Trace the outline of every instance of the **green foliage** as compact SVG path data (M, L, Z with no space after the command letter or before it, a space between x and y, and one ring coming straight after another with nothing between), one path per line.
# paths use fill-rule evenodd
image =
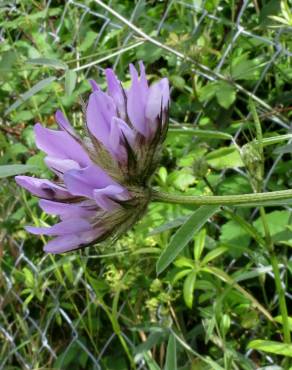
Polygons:
M206 158L210 166L218 170L223 169L238 167L242 167L243 165L243 161L242 163L241 157L237 149L238 148L230 147L225 147L214 151L206 156Z
M274 341L262 340L258 339L253 341L248 344L249 348L255 349L261 351L267 352L272 354L281 355L292 357L292 346L291 344L287 344L281 343Z
M36 168L37 167L27 164L29 165L14 164L16 165L11 164L13 165L4 165L0 166L0 178L4 178L6 177L13 176L21 174L28 172L33 172Z
M202 206L192 214L173 236L169 244L162 253L157 263L157 273L159 274L164 271L183 249L188 243L192 238L195 233L199 231L202 226L206 223L209 218L215 214L218 210L218 206Z

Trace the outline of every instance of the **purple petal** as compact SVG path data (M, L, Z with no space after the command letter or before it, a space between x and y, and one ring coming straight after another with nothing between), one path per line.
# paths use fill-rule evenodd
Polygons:
M115 117L113 120L113 122L117 125L118 125L120 132L121 132L120 135L122 139L121 141L123 141L123 137L127 137L126 138L130 145L131 144L133 145L135 141L135 134L133 130L128 126L128 124L121 119Z
M93 92L101 90L100 89L98 85L95 80L91 79L90 78L89 82L91 86Z
M36 124L34 128L36 137L36 143L39 149L43 150L45 152L50 156L56 157L62 159L69 159L74 160L78 163L83 167L89 165L91 162L87 154L83 148L66 132L62 131L52 130L42 127L40 124Z
M43 211L49 214L56 215L60 216L63 219L71 218L73 217L77 218L81 217L88 218L93 217L97 212L95 203L85 204L89 202L84 202L76 204L70 204L51 201L49 200L42 199L39 201L39 205Z
M45 179L41 179L25 176L16 176L15 179L17 184L24 188L36 196L48 199L65 199L72 198L72 196L67 190L62 187L55 184L50 181Z
M109 68L105 70L106 77L107 79L108 93L113 99L117 109L121 118L125 120L126 118L126 113L125 98L124 93L122 89L120 81L117 78L113 70Z
M116 117L113 117L111 123L110 132L108 140L108 150L116 160L122 163L127 160L127 152L125 148L125 138L130 145L134 145L135 139L134 131L122 120Z
M161 113L161 109L167 109L169 102L169 87L168 80L169 79L165 78L152 85L149 89L148 99L147 100L145 114L147 119L151 120L149 121L154 121Z
M136 70L132 64L130 64L130 72L132 79L132 84L127 94L127 110L129 118L136 130L144 136L148 138L149 132L145 116L145 110L146 100L148 92L148 87L144 69L140 65L142 78L141 76L140 82L138 78L138 74Z
M79 248L80 246L88 244L92 242L104 233L104 230L101 228L94 228L94 229L82 233L78 235L70 235L60 236L50 241L45 245L44 250L46 252L55 254L60 253L67 252Z
M116 208L117 208L117 203L112 200L112 199L116 199L123 200L128 199L128 193L122 186L118 185L111 185L101 189L95 189L94 192L94 198L99 207L107 211L111 211Z
M111 185L115 185L115 183L102 169L95 165L92 165L85 168L78 170L71 170L64 174L64 181L67 187L71 194L78 196L84 196L91 199L94 199L93 192L96 189L101 189L107 186Z
M62 159L51 157L49 157L49 156L45 158L45 162L48 167L59 175L59 173L64 173L72 169L80 169L80 165L75 161L68 159Z
M102 91L96 91L90 95L90 96L86 114L88 128L92 135L93 135L107 147L108 141L108 137L110 130L110 125L112 117L116 115L116 110L115 105L113 99Z
M116 160L123 163L127 160L127 153L124 144L126 136L128 142L133 143L133 137L134 135L132 130L128 127L126 123L117 117L113 117L111 124L111 128L109 136L108 149L113 156ZM124 127L127 126L128 130Z
M65 236L61 236L57 237L50 241L44 246L44 250L45 252L55 254L67 252L71 250L77 249L80 245L80 239L78 236L74 235L67 235Z
M113 117L111 124L109 136L108 145L110 151L115 157L118 160L123 158L125 153L122 152L121 143L121 132L118 125L116 121L117 117Z
M146 98L148 90L148 83L145 70L145 67L142 61L139 61L140 75L140 83L142 87L143 91L145 91L145 98Z
M58 110L57 110L55 114L55 118L60 128L65 131L68 132L74 136L76 135L76 134L73 128L69 122L64 115L62 111Z
M81 218L73 218L61 222L54 225L50 227L38 227L28 226L27 225L26 230L33 234L37 234L37 235L41 234L48 235L58 235L75 234L92 229L92 225L87 221Z

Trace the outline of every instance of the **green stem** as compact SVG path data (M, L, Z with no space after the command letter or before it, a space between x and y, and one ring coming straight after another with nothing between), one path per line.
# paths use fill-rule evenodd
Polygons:
M286 343L291 343L291 339L289 327L289 318L287 309L285 296L285 292L282 285L279 269L278 265L278 261L275 253L273 252L274 253L270 253L270 257L271 263L273 269L275 280L276 288L279 298L279 305L282 318L283 331L284 341Z
M292 200L292 189L279 191L258 193L253 193L238 195L216 196L188 196L172 194L152 190L152 200L160 202L178 204L205 205L215 205L224 206L228 205L249 206L253 206L264 205L265 203L269 203L274 202L275 205L279 205L278 201L288 200Z
M279 306L282 319L283 332L284 342L290 345L291 341L291 338L289 324L289 318L288 313L285 296L285 292L282 285L280 273L279 268L279 263L277 257L275 253L274 246L271 236L267 220L265 211L263 207L261 207L260 212L265 234L267 246L270 257L271 264L273 269L274 277L275 281L276 289L279 299Z
M116 317L112 314L101 297L99 297L98 300L99 305L101 306L107 315L112 325L113 329L113 330L117 336L127 356L130 364L130 369L135 369L135 364L132 357L129 349L127 344L122 335L121 329Z

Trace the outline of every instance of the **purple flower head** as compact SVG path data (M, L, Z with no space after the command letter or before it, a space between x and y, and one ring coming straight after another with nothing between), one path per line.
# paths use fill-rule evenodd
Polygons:
M76 132L60 110L56 112L56 120L59 126L59 130L48 129L39 124L35 125L36 146L46 153L45 163L56 174L53 181L25 176L17 176L15 182L41 199L39 204L44 212L59 216L60 222L50 227L27 227L28 232L53 236L55 237L45 245L45 251L52 253L60 253L70 251L110 237L117 237L138 220L144 212L150 199L150 179L158 164L162 143L166 135L168 123L169 91L168 80L165 78L149 86L146 76L144 65L140 62L140 77L134 66L130 64L131 86L126 91L112 69L106 69L107 92L103 92L94 81L90 81L92 88L86 110L86 126L83 134Z

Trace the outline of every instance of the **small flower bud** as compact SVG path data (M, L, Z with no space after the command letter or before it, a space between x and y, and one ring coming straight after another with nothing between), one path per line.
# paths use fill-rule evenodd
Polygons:
M242 147L241 152L242 159L249 173L253 187L257 192L260 188L263 180L263 162L261 153L258 144L254 142L249 142Z
M208 171L208 164L206 160L202 157L196 159L193 164L193 172L194 176L200 179L204 178L207 175Z

